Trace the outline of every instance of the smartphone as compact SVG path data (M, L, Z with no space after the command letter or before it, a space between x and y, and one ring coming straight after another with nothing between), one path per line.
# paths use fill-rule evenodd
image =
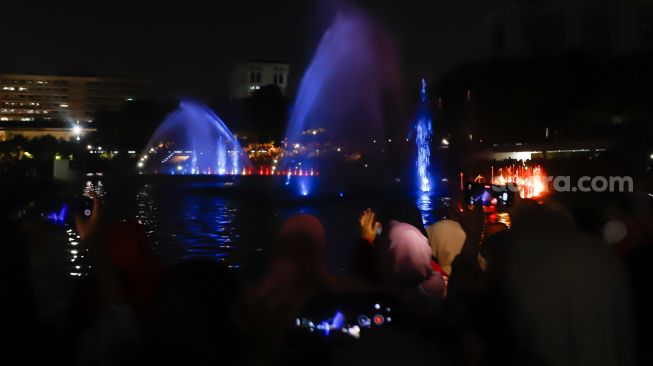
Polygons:
M514 198L514 194L517 189L517 185L512 183L505 185L500 185L485 183L479 183L469 182L465 187L465 195L464 197L466 204L473 205L481 205L485 207L490 207L507 208L512 206Z
M377 294L370 295L341 294L337 295L328 295L317 298L308 303L295 320L296 329L323 336L340 336L360 338L363 334L393 325L396 321L394 311L396 307L396 301L387 295Z
M75 197L74 208L76 213L80 215L85 219L89 219L93 212L93 200L85 194L80 194Z

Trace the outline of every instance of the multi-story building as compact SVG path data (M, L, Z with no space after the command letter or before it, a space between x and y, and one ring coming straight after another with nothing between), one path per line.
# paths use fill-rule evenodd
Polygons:
M288 85L289 64L281 62L272 62L263 61L259 62L246 62L239 65L235 68L232 77L232 85L231 96L238 99L249 97L256 91L267 85L275 85L280 89L281 93L285 95L286 89Z
M138 99L148 97L150 92L150 86L148 82L130 79L66 76L5 74L0 74L0 121L22 121L53 120L73 122L92 122L98 112L106 110L113 111L120 109L125 103Z

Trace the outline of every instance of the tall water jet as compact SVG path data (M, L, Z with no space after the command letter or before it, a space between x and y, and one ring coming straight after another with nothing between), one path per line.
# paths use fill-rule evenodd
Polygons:
M433 186L430 168L430 146L432 131L432 119L428 104L428 99L426 89L426 82L423 78L421 82L420 99L420 103L418 108L416 120L414 124L414 132L417 149L417 159L416 163L418 180L418 188L422 193L426 193L430 192Z
M414 136L417 149L416 168L417 190L417 206L421 213L424 225L429 225L435 221L434 212L435 201L434 200L434 187L431 169L430 157L431 153L431 136L433 131L432 122L432 116L428 104L428 98L426 90L426 81L422 78L420 93L420 99L416 117L412 132Z
M295 103L292 109L285 138L285 169L289 172L324 168L325 160L349 159L373 147L372 142L384 139L384 119L389 118L388 111L397 110L400 81L400 76L394 44L386 32L359 11L349 9L339 13L330 27L325 33L308 68L302 78ZM308 195L310 184L304 182L301 194Z
M191 101L181 101L179 108L166 117L150 139L139 159L138 166L139 171L149 174L192 175L233 175L238 174L249 165L249 161L244 151L237 140L222 120L209 108L199 103Z

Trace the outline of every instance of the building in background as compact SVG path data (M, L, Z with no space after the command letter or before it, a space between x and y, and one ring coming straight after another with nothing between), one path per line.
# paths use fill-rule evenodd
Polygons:
M0 74L0 123L4 121L19 121L26 122L42 120L48 121L85 122L92 122L99 111L116 111L123 107L127 102L149 97L150 93L150 86L149 82L131 79L66 76L40 75Z
M246 98L252 95L256 90L260 90L263 86L276 85L284 96L288 85L289 64L281 62L270 62L262 61L260 62L247 62L237 65L234 70L232 77L231 96L238 99Z

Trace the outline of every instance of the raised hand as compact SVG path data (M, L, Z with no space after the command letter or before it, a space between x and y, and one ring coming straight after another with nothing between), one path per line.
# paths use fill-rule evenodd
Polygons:
M379 221L375 221L377 215L369 208L368 208L362 212L359 219L361 238L362 238L371 243L373 243L381 229L381 225Z
M83 240L95 233L99 230L101 211L101 206L99 200L99 198L95 192L90 192L89 195L93 202L92 212L90 217L87 221L81 217L79 213L75 213L75 223L77 231L81 239Z

